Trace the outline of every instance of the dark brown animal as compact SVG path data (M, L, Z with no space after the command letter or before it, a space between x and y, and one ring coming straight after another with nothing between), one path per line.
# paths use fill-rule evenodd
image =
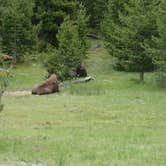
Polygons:
M87 77L87 70L85 69L85 65L83 63L76 68L76 73L78 77Z
M58 77L54 74L52 74L45 82L37 86L38 87L33 88L32 93L32 94L37 95L42 95L49 94L57 92L59 92L59 86L57 78Z

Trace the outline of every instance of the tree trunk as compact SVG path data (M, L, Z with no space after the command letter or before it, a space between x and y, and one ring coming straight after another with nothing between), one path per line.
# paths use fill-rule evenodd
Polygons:
M140 71L140 81L143 82L144 80L144 71Z

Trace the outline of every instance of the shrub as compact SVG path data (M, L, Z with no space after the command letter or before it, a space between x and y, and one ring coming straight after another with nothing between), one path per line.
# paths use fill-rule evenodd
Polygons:
M162 87L166 87L166 27L166 1L161 1L160 5L158 5L158 7L156 11L157 25L158 30L159 34L158 36L153 38L155 42L155 48L150 50L151 51L154 62L157 67L157 76L156 81L158 86Z
M140 73L140 80L143 81L144 77L144 72L146 71L153 70L154 67L152 61L152 57L148 55L147 47L153 48L155 44L151 37L159 35L158 34L156 22L156 17L153 10L155 7L154 1L149 1L136 0L138 1L128 0L123 1L115 0L109 0L108 11L105 16L105 18L102 25L102 29L105 42L105 45L109 52L111 56L115 57L117 60L117 68L122 70L129 71L136 71Z
M2 96L5 91L8 84L8 77L9 73L7 69L6 71L3 67L3 65L0 66L0 113L2 111L3 107L2 100ZM1 59L0 62L1 60L1 64L3 63Z
M33 51L32 50L36 49L36 44L37 38L36 40L35 30L31 22L33 5L32 1L21 0L6 0L7 2L1 4L0 13L1 17L0 18L0 36L2 51L7 54L12 55L14 58L15 62L24 60L23 59L23 54L24 56L27 52L31 53Z
M69 79L72 77L71 72L73 70L82 63L82 62L86 57L87 46L86 39L87 30L86 29L86 24L87 18L86 20L85 10L81 7L77 15L77 19L74 21L71 20L70 17L66 17L64 21L61 25L58 32L57 37L58 43L58 48L53 50L48 55L44 56L43 61L45 67L49 74L54 73L56 73L59 79L62 80Z

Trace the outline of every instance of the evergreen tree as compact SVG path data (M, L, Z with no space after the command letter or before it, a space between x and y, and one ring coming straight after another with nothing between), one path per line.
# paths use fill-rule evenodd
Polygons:
M104 13L106 12L108 0L79 0L79 2L84 3L82 4L86 7L87 13L87 15L91 16L90 17L89 22L89 26L92 28L99 30L100 28L100 24L103 19Z
M117 0L110 0L109 5L108 13L106 16L102 26L104 38L105 39L106 47L111 55L118 59L118 63L125 69L132 69L136 71L140 72L140 81L144 81L144 72L154 67L152 62L152 58L150 57L146 47L154 48L154 42L152 38L153 36L157 36L158 34L156 23L156 18L153 12L154 4L152 1L148 0L144 1L140 0L136 1L132 0L127 0L122 2Z
M57 46L57 40L56 36L58 32L58 30L64 19L67 15L71 15L69 16L73 17L76 9L76 4L74 0L68 0L70 1L62 0L35 0L35 6L34 11L33 22L38 28L38 36L41 41L43 46L47 44L51 44L53 46Z
M0 113L3 109L2 98L3 94L5 91L7 87L8 83L8 77L9 75L8 70L6 70L5 66L6 68L6 66L2 57L0 57Z
M77 12L77 19L74 21L71 20L70 17L66 17L64 21L61 25L58 32L57 36L58 42L58 46L57 50L53 53L49 53L51 54L43 59L45 59L44 64L46 68L49 73L56 73L61 80L67 79L71 77L70 72L81 64L81 63L86 57L87 46L86 42L87 28L86 23L87 21L85 11L81 6L81 8L79 12Z
M160 87L165 87L166 85L166 1L162 0L160 2L159 0L158 6L156 12L157 24L159 35L158 37L154 37L155 45L156 47L151 49L150 47L150 50L152 54L151 54L153 58L155 65L156 63L157 69L157 82Z
M75 23L78 35L79 41L81 45L80 60L81 63L85 58L88 47L87 42L87 35L88 31L87 24L88 26L89 17L87 17L86 11L85 7L81 4L78 6L78 10L76 12L76 16Z
M33 50L35 46L36 37L35 36L34 29L31 22L33 5L31 2L24 0L8 0L9 3L4 3L4 4L1 8L0 28L0 32L2 49L3 52L8 54L14 56L15 62L21 60L21 59L24 54Z

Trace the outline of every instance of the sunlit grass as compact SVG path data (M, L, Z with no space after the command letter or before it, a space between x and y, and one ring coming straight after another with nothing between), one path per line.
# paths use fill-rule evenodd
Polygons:
M46 78L46 74L47 74L45 70L43 69L41 65L33 63L28 63L26 64L20 64L15 67L12 71L10 75L11 75L10 80L10 81L8 89L11 90L23 90L30 89L35 85L42 81Z

